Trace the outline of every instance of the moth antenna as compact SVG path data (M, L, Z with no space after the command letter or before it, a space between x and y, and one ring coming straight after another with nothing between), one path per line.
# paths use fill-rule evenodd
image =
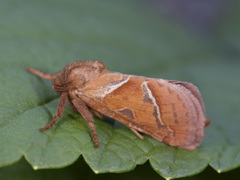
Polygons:
M28 71L36 75L45 79L53 80L56 76L56 74L52 74L54 75L47 73L45 73L35 69L28 67Z

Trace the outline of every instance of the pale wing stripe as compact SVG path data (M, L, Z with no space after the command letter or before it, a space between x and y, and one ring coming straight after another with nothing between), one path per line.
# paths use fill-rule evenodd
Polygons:
M103 89L101 96L102 99L108 94L112 93L114 91L120 87L124 84L128 82L130 78L130 76L129 77L128 75L126 79L122 81L117 84L109 86L107 86L107 87Z
M75 90L75 93L81 95L87 95L88 93L91 94L92 97L100 98L102 100L104 99L106 95L111 93L120 87L124 84L128 82L130 78L130 75L129 77L128 75L126 79L124 79L126 76L123 76L119 83L114 84L114 83L113 81L111 85L109 84L99 86L97 89L87 90L86 92L82 92L78 90Z
M159 121L161 125L164 125L163 121L161 119L161 115L159 107L157 104L156 100L152 94L152 93L147 84L147 81L146 81L144 82L143 82L142 86L145 86L146 89L150 99L152 100L153 105L156 109L157 117L156 117L158 121Z

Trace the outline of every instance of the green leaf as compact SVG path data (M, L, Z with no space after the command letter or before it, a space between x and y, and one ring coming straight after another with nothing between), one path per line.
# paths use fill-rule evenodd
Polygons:
M104 180L108 179L121 180L123 179L128 180L136 179L141 180L145 180L146 177L152 180L160 180L165 179L160 177L157 173L153 171L148 162L143 165L138 166L133 171L126 173L107 173L99 175L94 173L83 160L81 157L79 160L73 164L65 168L57 169L42 169L37 171L33 170L31 166L23 159L13 165L5 167L0 169L0 179L9 180L17 180L21 179L28 180L43 180L41 179L49 180L56 179L61 180L70 179L68 180L85 179L93 179ZM189 180L202 179L208 180L217 179L221 180L234 178L237 179L240 174L239 170L232 171L227 173L223 173L219 174L211 168L206 168L205 173L201 173L192 177L188 177Z
M24 0L20 2L7 0L1 0L0 7L1 22L0 37L0 160L0 168L17 162L24 156L30 165L35 169L59 168L68 166L76 161L81 155L95 173L118 172L126 172L149 161L154 170L165 178L175 178L189 176L201 172L209 165L219 172L228 171L240 166L240 144L238 138L240 134L238 130L239 124L240 104L239 91L240 63L230 55L228 51L220 52L218 48L212 47L204 42L200 42L175 23L171 22L152 10L147 3L136 1L116 1L104 0L100 2L96 0L82 1L73 0L69 1L58 0L38 1L30 1ZM200 147L194 151L189 151L168 146L146 135L144 140L141 140L127 128L112 121L95 120L96 129L100 144L100 148L94 148L93 143L88 125L80 115L73 112L70 107L66 108L62 117L52 128L41 133L39 129L49 123L55 114L59 98L51 89L51 82L37 77L27 72L26 68L30 66L51 73L59 71L67 64L78 59L83 60L102 60L109 70L125 73L149 76L159 78L173 79L192 82L197 85L202 93L206 105L207 117L212 120L212 124L206 130L206 135ZM211 52L213 50L218 50L218 54Z

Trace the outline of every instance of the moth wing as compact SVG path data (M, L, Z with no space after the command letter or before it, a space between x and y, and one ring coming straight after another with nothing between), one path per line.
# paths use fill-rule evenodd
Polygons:
M118 73L106 73L90 82L76 92L77 94L88 106L104 115L112 118L122 123L131 128L149 135L160 141L162 141L173 146L176 146L188 149L195 149L199 144L203 136L203 129L201 126L198 130L196 127L197 122L202 120L201 119L204 115L200 113L201 118L196 112L202 112L199 108L199 104L195 107L198 102L197 98L193 97L191 91L181 85L161 79L154 79L136 76L126 75Z
M191 91L191 92L197 99L201 107L202 112L203 111L205 117L206 115L205 110L205 106L200 93L197 87L191 83L187 82L175 81L176 80L171 80L168 82L183 86L184 87L190 91ZM211 120L209 119L205 119L204 124L205 122L205 127L209 126L211 124Z
M205 108L204 103L201 97L201 95L197 87L191 83L187 82L176 81L174 80L169 80L169 82L175 84L180 85L184 87L190 91L197 99L200 104L201 107L203 112L204 112L204 116L205 114Z
M204 104L199 91L198 88L191 83L185 82L176 81L172 81L166 80L170 83L161 89L163 90L165 88L166 95L165 96L166 99L159 99L160 104L162 112L163 119L167 119L169 121L174 119L175 123L169 125L173 130L174 128L175 139L178 139L179 147L192 150L199 146L201 142L204 135L204 127L208 124L210 120L207 120L205 116L205 109ZM166 105L161 106L161 102L168 102L168 107L171 103L172 108L173 109L169 111L170 107L166 110ZM164 112L169 113L171 111L172 117L171 118L163 117L165 116ZM155 93L155 97L157 98L161 95ZM161 80L159 80L159 81L161 85Z
M107 73L103 75L85 85L77 95L84 100L89 106L102 114L117 120L122 123L130 127L134 126L136 130L143 132L141 125L152 129L156 126L156 120L152 117L154 112L154 111L150 102L144 103L143 96L144 93L141 84L145 82L145 78L136 76L125 75L118 73Z

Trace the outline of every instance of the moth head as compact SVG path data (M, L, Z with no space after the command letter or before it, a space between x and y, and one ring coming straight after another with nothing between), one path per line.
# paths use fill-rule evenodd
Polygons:
M96 78L107 71L104 64L102 62L98 61L78 61L70 64L66 66L63 70L59 72L53 80L53 87L54 91L61 93L60 92L73 90L81 88L84 84Z

